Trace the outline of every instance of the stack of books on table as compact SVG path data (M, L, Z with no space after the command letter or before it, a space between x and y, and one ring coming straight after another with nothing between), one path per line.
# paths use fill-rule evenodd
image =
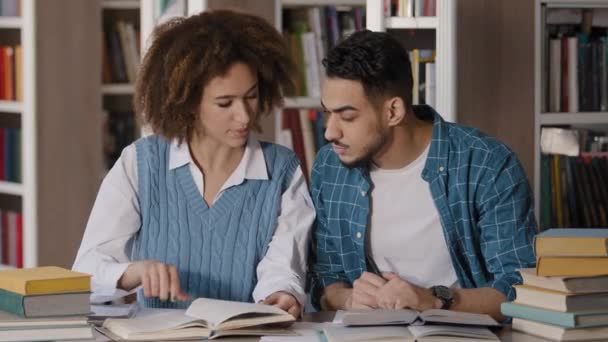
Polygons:
M0 271L0 341L35 341L87 339L93 339L92 327L88 325L86 316L90 311L89 299L90 295L90 275L56 267L31 268Z
M502 314L513 317L513 329L553 340L568 341L608 340L608 229L550 229L538 235L535 240L535 251L537 259L537 268L524 269L520 270L524 284L516 286L516 298L514 302L502 303Z

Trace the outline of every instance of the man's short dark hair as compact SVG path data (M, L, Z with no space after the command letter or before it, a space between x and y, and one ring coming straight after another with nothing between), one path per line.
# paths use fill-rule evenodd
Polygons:
M352 80L361 82L367 97L375 104L389 97L397 96L402 98L408 109L412 104L412 77L410 61L406 49L393 37L389 34L384 32L374 32L366 30L353 33L329 51L328 55L323 61L327 77Z

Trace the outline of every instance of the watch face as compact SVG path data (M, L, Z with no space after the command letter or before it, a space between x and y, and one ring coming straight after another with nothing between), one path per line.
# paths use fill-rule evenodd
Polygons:
M450 289L444 286L436 286L435 288L434 286L435 294L436 296L443 299L451 299L452 296L451 293Z

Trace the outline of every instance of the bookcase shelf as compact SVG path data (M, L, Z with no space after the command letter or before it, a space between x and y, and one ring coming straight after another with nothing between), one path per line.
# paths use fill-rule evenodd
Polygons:
M303 108L318 109L322 108L321 105L321 98L305 97L289 97L285 99L285 103L284 108Z
M437 29L439 21L437 17L390 17L385 19L385 23L384 24L386 29Z
M130 83L125 83L127 84L106 84L102 85L101 90L103 95L132 95L134 92L134 84Z
M7 114L2 116L2 128L18 133L19 140L14 140L12 153L18 155L20 164L10 169L18 175L20 182L0 181L1 211L21 215L22 229L22 258L16 259L18 265L22 259L24 267L53 264L67 267L71 265L99 184L96 171L102 160L91 154L91 148L100 148L100 123L96 116L86 116L101 100L94 91L99 78L91 73L90 64L100 58L93 53L100 43L92 29L98 18L98 2L58 0L50 1L20 0L21 17L0 17L0 45L21 47L19 53L14 49L15 67L20 66L21 73L16 72L13 97L20 96L20 101L0 101L0 113ZM57 246L61 246L63 253L57 253ZM1 270L13 265L0 265Z
M0 112L7 113L20 114L23 110L23 105L21 102L13 101L6 101L0 100Z
M592 52L601 44L598 37L607 35L601 31L606 25L594 17L601 11L605 12L608 5L607 0L535 0L534 92L534 123L534 187L535 213L542 229L566 227L603 227L608 225L604 215L598 215L604 210L605 190L603 165L607 160L603 151L608 134L608 112L599 111L605 99L605 86L595 77L594 68L599 68L600 64ZM578 148L582 153L573 156L572 152L562 156L550 141L561 138L558 134L569 135L572 148ZM554 134L548 139L542 139L549 153L545 154L541 151L541 135L543 127L559 126L571 131L546 131L546 134Z
M104 9L138 9L140 8L140 4L139 0L103 0L100 6Z
M281 0L277 2L283 7L308 6L325 6L329 5L340 6L365 6L366 2L365 0Z
M23 185L18 183L4 181L0 181L0 194L6 194L19 196L23 195Z
M578 125L601 124L608 124L608 112L586 112L582 113L541 113L539 117L540 117L540 125Z
M20 17L10 17L0 16L0 29L20 29L22 26L22 18Z

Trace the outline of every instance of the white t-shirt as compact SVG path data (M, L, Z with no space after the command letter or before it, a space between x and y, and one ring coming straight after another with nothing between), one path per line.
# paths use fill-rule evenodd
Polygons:
M396 272L402 278L418 286L429 287L434 285L457 286L457 278L446 243L438 211L432 198L428 183L423 180L421 176L429 150L428 145L424 152L403 169L387 170L372 166L370 174L373 183L371 224L369 233L371 254L381 272Z

